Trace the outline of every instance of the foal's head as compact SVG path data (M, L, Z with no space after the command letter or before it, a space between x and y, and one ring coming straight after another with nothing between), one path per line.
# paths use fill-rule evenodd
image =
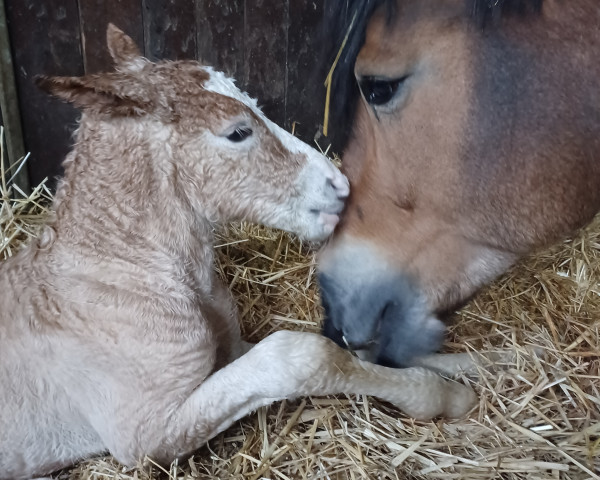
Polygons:
M348 182L328 159L267 119L251 98L236 87L233 81L221 73L193 61L165 61L154 63L143 57L131 38L110 24L107 33L108 47L116 65L115 72L76 77L42 78L39 83L53 94L83 109L82 128L93 123L95 132L112 131L111 144L106 148L114 148L114 155L135 155L140 142L149 145L153 159L141 158L135 160L151 163L171 181L174 188L183 194L196 215L210 221L245 219L290 231L309 239L322 239L333 231L348 193Z

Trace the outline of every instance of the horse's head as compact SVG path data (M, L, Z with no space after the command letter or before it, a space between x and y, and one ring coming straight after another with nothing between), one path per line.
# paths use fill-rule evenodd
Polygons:
M348 181L327 158L266 118L253 99L237 88L233 81L222 73L193 61L170 61L152 62L142 56L133 40L111 24L107 32L108 47L115 63L116 71L79 77L40 78L39 86L83 109L82 127L93 124L94 135L104 135L114 152L122 151L140 163L139 168L145 168L150 164L161 171L165 181L171 182L172 194L182 196L195 213L210 221L249 220L290 231L310 240L321 239L331 234L337 223L348 192ZM153 158L137 158L145 154L129 155L132 149L152 152Z
M349 37L348 46L359 45L343 59L340 75L344 75L344 60L352 67L360 93L353 120L353 128L343 158L343 167L351 183L351 195L343 220L320 260L320 277L327 316L325 333L339 342L373 350L380 362L394 365L410 363L410 358L439 348L444 325L435 317L454 309L484 284L498 276L527 251L554 240L587 222L600 207L600 169L596 158L600 149L600 95L596 79L600 71L593 59L600 54L600 41L591 18L597 18L597 7L592 0L568 3L531 1L398 0L385 2L357 2L357 16L371 16L367 23L354 16L354 29L366 23L364 42ZM365 4L383 4L371 14Z

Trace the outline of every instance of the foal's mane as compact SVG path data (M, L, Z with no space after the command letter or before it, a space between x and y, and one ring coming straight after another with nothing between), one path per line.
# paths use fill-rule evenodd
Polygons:
M334 132L334 139L336 143L344 144L349 133L349 126L353 119L358 91L353 72L355 60L365 40L365 35L368 22L376 9L383 6L390 21L394 18L396 11L396 0L326 0L323 28L323 43L330 49L327 60L331 66L345 39L346 41L333 74L331 86L330 125ZM475 23L482 28L493 25L504 15L523 15L540 11L543 0L464 0L466 4L465 10Z

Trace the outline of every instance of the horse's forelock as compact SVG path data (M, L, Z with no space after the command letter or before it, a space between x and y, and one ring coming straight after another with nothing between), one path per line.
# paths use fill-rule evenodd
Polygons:
M356 105L358 90L353 73L355 61L359 51L364 44L367 24L375 10L385 4L391 20L395 5L395 0L327 0L324 9L325 15L323 25L323 42L329 50L326 60L331 67L347 35L348 36L332 76L329 129L333 131L334 141L343 144L347 138Z
M540 12L543 0L467 0L468 4L468 11L478 25L484 27L498 20L502 15L513 14L519 14L521 15Z

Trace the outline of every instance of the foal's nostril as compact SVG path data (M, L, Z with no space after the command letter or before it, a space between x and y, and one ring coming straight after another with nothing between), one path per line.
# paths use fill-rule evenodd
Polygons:
M327 187L332 188L335 192L338 198L343 199L348 197L349 193L349 186L348 181L345 176L341 175L342 174L338 174L332 177L328 177L326 181Z

